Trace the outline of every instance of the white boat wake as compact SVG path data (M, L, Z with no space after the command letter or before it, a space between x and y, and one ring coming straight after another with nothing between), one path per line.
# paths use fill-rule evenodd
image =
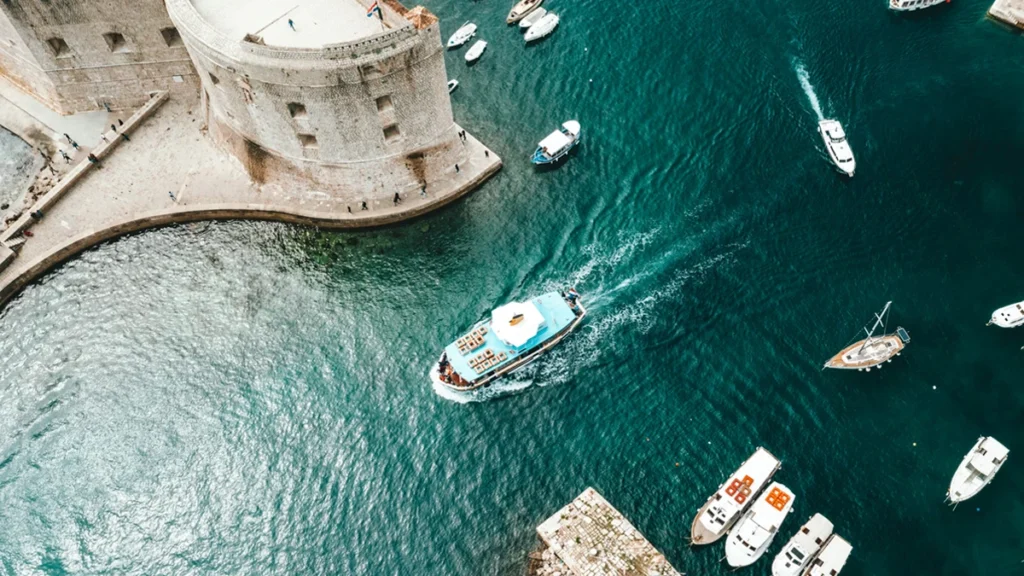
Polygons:
M794 65L797 76L802 87L810 102L819 122L825 119L821 108L819 100L809 79L809 76L802 62L794 58Z

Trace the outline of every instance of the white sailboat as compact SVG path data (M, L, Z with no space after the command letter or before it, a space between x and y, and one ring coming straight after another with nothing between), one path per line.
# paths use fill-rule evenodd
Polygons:
M880 313L875 314L875 322L870 331L864 327L867 337L846 347L826 362L823 368L844 369L855 369L859 371L869 371L875 367L881 368L882 364L890 361L893 357L898 356L910 341L910 336L904 328L898 326L895 333L885 333L885 326L892 302L890 300L885 306ZM882 335L874 336L880 326L882 330Z
M476 33L477 27L474 23L467 21L450 37L447 43L447 48L451 49L462 46L472 38Z
M822 515L815 513L787 543L776 557L772 566L772 576L799 576L818 553L831 535L834 527L831 521Z
M538 40L551 34L557 26L560 20L558 15L552 12L548 12L545 16L527 29L524 38L527 43Z
M953 504L961 502L974 496L990 483L1008 457L1008 449L994 438L990 437L980 437L970 452L966 455L954 474L946 498Z

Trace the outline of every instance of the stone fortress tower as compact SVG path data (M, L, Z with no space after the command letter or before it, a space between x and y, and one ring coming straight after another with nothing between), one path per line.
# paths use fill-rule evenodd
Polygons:
M421 6L409 11L395 0L380 1L381 15L366 16L373 0L296 0L284 4L267 0L167 0L167 9L201 78L202 109L214 138L243 162L255 182L276 181L283 185L302 177L316 190L341 199L389 201L395 193L416 194L426 185L428 193L465 185L466 170L491 173L501 162L492 158L485 162L482 147L464 144L452 115L438 19Z
M166 90L176 94L194 94L199 84L180 36L168 16L162 0L133 0L129 2L102 0L1 0L0 5L0 74L54 110L63 114L101 109L106 105L114 109L137 108L149 99L151 92Z

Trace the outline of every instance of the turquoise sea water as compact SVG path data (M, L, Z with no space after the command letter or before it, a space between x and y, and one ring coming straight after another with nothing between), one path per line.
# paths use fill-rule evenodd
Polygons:
M383 230L345 234L263 223L213 223L169 228L131 236L89 251L28 288L0 314L0 574L522 574L537 525L589 485L599 490L684 572L726 575L721 545L692 550L685 541L694 511L755 446L764 445L785 462L776 478L796 492L795 510L769 554L745 573L769 574L771 558L808 515L823 512L855 547L844 575L1024 575L1023 332L983 326L994 308L1024 298L1021 159L1024 155L1024 39L984 20L985 2L962 0L911 17L889 14L883 2L548 2L563 18L554 36L529 49L504 22L505 3L428 1L446 35L471 18L491 45L477 66L466 68L461 51L448 54L449 76L461 80L452 102L459 121L506 159L504 171L466 199L425 218ZM581 330L486 402L458 403L435 392L424 377L440 348L497 304L568 284L582 291L591 313ZM823 373L819 366L891 298L894 321L914 336L905 354L878 373ZM964 454L980 434L996 436L1012 449L1009 462L982 495L953 511L942 504L947 482ZM586 141L564 167L538 174L526 162L536 142L569 117L582 121ZM817 134L811 95L846 127L860 167L850 182L832 172Z

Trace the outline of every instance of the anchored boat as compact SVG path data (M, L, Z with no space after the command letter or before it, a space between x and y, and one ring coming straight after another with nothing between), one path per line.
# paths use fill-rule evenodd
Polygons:
M855 369L859 371L869 371L875 367L881 368L881 365L899 355L910 340L909 332L898 326L895 333L885 334L885 326L891 305L891 300L885 306L880 313L875 314L876 321L870 331L864 326L867 338L851 344L838 353L825 363L824 368L845 369ZM883 334L879 337L874 335L881 325Z
M474 23L467 21L450 37L447 43L447 48L450 49L462 46L472 38L476 33L477 27Z
M560 342L581 323L586 314L578 293L571 289L566 293L550 292L525 302L513 302L494 309L489 318L477 323L467 334L445 347L440 359L432 368L429 374L431 381L457 391L468 391L488 386L497 379L531 362Z
M896 11L912 11L926 8L949 2L951 0L890 0L889 5L889 9Z
M548 165L557 163L562 159L579 143L581 136L581 127L578 121L571 120L563 123L559 130L554 131L538 143L538 147L531 158L532 163L536 165Z
M726 560L731 567L743 567L752 564L764 554L776 535L781 524L787 516L792 506L795 497L788 488L777 482L773 482L730 532L726 544Z
M845 540L839 536L834 534L826 542L822 550L818 555L811 563L811 565L804 574L804 576L838 576L852 551L852 546Z
M816 512L787 543L773 561L772 570L772 576L799 576L818 553L832 533L834 526L827 518Z
M512 8L507 17L506 22L508 24L512 24L519 21L535 10L542 4L543 0L521 0Z
M994 438L990 437L980 437L970 452L966 455L953 476L947 495L948 502L955 504L973 497L989 484L1006 460L1008 456L1008 449Z
M698 545L711 544L724 536L740 516L753 502L757 495L780 467L782 463L765 449L760 447L737 469L726 483L720 485L718 489L699 510L691 526L691 543Z
M524 38L527 43L543 38L552 33L559 23L560 19L558 15L552 12L548 12L545 16L527 29Z
M1024 323L1024 301L1005 306L994 311L988 325L995 325L1004 328L1012 328L1020 326Z
M850 177L854 175L856 165L852 151L847 141L845 133L840 123L833 119L826 119L819 122L819 132L822 137L831 160L840 171Z
M479 59L488 45L486 41L482 40L477 40L465 54L465 60L467 63L471 63Z
M459 85L459 84L458 80L454 79L452 79L447 82L447 89L449 94L453 92Z
M547 10L543 8L536 8L536 9L519 21L519 29L527 29L540 20L547 14Z

